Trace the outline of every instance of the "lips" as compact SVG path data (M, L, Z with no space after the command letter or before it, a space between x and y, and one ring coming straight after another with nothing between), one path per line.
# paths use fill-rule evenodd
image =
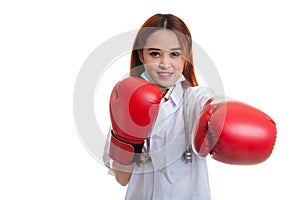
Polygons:
M166 79L170 78L173 74L172 72L157 72L158 76L162 79Z

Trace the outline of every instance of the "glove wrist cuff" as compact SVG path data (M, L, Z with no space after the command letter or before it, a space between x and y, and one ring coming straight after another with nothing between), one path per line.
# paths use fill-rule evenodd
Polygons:
M140 154L142 151L143 146L144 144L144 140L142 143L138 144L134 144L120 140L114 133L115 132L111 131L111 140L109 150L109 156L115 161L121 164L128 165L133 163L139 160L140 158Z

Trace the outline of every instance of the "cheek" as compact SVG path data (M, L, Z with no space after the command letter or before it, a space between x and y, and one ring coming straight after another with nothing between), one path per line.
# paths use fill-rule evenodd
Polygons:
M183 71L184 66L184 62L180 62L182 61L178 62L175 64L174 65L174 69L181 74Z
M154 63L148 63L150 62L144 64L145 70L149 73L151 73L151 71L155 71L158 67L157 68L158 64Z

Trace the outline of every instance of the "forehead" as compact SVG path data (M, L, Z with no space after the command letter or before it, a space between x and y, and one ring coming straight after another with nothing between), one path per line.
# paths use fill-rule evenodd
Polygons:
M172 31L163 29L164 30L158 30L149 35L149 36L146 41L145 46L145 48L155 48L164 50L168 50L181 47L180 46L180 44L178 40L177 35L173 32Z

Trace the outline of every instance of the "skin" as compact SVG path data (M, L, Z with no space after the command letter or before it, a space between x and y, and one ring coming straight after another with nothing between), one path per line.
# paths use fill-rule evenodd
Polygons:
M163 29L164 30L159 30L153 33L149 36L147 40L144 48L142 54L139 55L140 59L144 64L145 69L148 74L153 81L158 85L164 87L169 87L173 85L178 79L181 75L183 70L184 64L184 60L182 57L182 51L178 40L176 34L169 30Z
M169 87L173 85L178 79L181 75L183 70L184 64L184 60L182 56L182 51L176 35L173 31L163 29L155 32L150 35L147 40L145 46L143 50L139 56L140 60L144 63L145 70L153 81L158 85L162 87ZM134 165L135 164L127 165L122 165L113 161L113 168L116 180L120 185L125 186L127 185L130 179Z
M123 165L116 162L113 162L113 169L115 176L116 181L117 181L120 185L125 186L127 185L130 179L134 166L134 164L128 165Z

